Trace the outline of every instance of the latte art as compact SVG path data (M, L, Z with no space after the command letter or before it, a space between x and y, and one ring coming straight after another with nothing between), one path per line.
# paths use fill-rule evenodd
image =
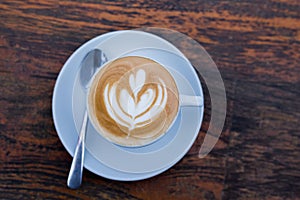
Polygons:
M131 146L137 146L146 144L161 136L167 131L177 114L178 108L178 91L174 80L167 70L159 64L152 60L141 57L133 56L121 58L105 65L95 76L91 85L88 100L88 107L91 121L100 134L109 140L120 145Z
M109 84L105 86L104 93L104 100L108 113L112 119L116 121L120 125L128 129L128 137L130 134L130 132L136 128L141 128L148 125L152 122L152 118L156 118L161 112L163 112L166 105L167 99L167 91L166 86L163 80L159 79L160 83L158 84L154 84L154 88L149 84L145 84L146 77L146 73L143 69L139 69L135 74L131 73L128 80L130 88L129 92L125 87L124 89L120 83L114 83L111 87ZM121 91L119 96L116 95L117 87L121 87L120 90ZM146 136L151 138L152 134ZM140 135L135 135L138 137Z

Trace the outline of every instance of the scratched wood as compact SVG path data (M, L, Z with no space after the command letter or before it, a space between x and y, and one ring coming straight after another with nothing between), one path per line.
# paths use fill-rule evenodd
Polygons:
M3 0L0 4L0 135L0 199L300 199L300 130L299 126L300 70L300 4L299 0L233 1L169 1L165 0L157 1L113 1L79 0L75 1L33 0ZM87 171L84 172L82 188L72 191L65 186L71 158L62 145L55 130L52 118L51 103L53 89L58 74L67 58L83 43L96 36L110 31L152 26L169 28L184 33L201 43L214 59L223 77L226 88L228 104L226 123L220 139L212 152L202 160L197 156L210 120L210 103L207 90L204 83L205 101L205 117L199 136L189 152L182 160L169 170L155 177L146 180L134 182L122 182L107 180Z

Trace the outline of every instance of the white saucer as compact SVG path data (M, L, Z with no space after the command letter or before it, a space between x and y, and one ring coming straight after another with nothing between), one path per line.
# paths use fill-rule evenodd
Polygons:
M131 165L125 165L119 163L129 163L132 158L137 159L138 163L140 158L154 155L159 157L151 161L156 161L160 160L159 155L155 151L151 145L144 147L144 149L121 148L115 145L109 144L111 151L104 146L102 145L107 145L106 141L102 144L98 144L99 141L92 137L91 131L92 127L90 125L87 137L87 148L84 166L89 170L99 175L110 179L119 180L138 180L148 178L158 174L166 170L172 166L183 157L194 141L198 133L202 121L203 113L203 107L199 107L199 110L195 114L196 117L191 116L192 112L189 110L192 108L182 109L181 116L189 116L196 120L188 119L196 125L193 132L193 138L187 142L188 144L183 152L177 153L176 159L155 167L151 166L146 169L141 169L144 167L139 167L136 172L135 166L145 166L143 163ZM117 36L121 33L124 34L132 33L143 36L140 37L150 37L146 40L152 44L160 44L159 48L166 49L180 55L182 55L173 45L151 34L134 31L117 31L99 36L88 42L81 47L68 59L60 73L55 86L53 98L53 116L56 129L60 139L67 150L72 156L73 154L77 140L77 132L81 123L76 119L77 128L73 121L71 101L74 100L74 93L72 94L73 85L76 84L76 75L79 69L79 64L85 54L91 49L105 41L109 38L113 38ZM106 149L110 152L109 157L113 157L112 151L116 151L126 155L125 159L110 160L104 160L105 165L99 156L100 155L107 155L109 154L102 151ZM190 65L191 69L184 69L184 71L190 71L191 75L188 76L189 80L195 79L194 83L192 83L192 87L200 93L197 95L202 95L202 90L196 74ZM182 123L183 131L187 131L192 124ZM164 156L173 154L177 148L164 152ZM173 136L169 138L168 142L172 142L177 132L173 132ZM162 143L158 151L164 149ZM178 130L175 124L170 131L173 129ZM97 142L97 145L92 145L93 140ZM101 148L89 148L99 146ZM109 52L107 57L111 58ZM150 47L158 47L156 46L150 45ZM96 135L97 138L102 136ZM146 47L144 43L142 47ZM195 111L195 107L191 109Z

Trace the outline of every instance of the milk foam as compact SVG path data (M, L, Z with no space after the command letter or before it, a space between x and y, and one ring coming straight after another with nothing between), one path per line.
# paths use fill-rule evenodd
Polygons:
M124 87L118 82L111 84L108 83L105 87L104 92L104 103L108 113L111 118L118 124L130 130L127 133L129 137L131 131L137 128L141 128L148 125L155 118L161 114L165 109L168 97L167 92L167 87L162 79L155 83L155 89L151 83L152 87L148 88L146 82L146 73L144 69L139 69L135 72L129 72L131 73L128 78L128 82L130 87L129 89ZM119 95L117 95L117 90L121 91Z
M129 56L120 58L110 63L108 63L99 70L93 79L89 92L88 101L88 108L90 120L97 132L110 141L125 146L139 146L151 143L156 139L164 135L174 120L178 112L179 105L178 96L178 90L175 82L171 75L165 68L155 61L146 58L135 56Z

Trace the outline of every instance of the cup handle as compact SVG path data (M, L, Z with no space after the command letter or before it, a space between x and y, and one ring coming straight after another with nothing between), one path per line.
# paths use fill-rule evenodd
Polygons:
M185 95L181 95L179 96L180 102L180 106L203 106L203 97L201 96L197 96Z

